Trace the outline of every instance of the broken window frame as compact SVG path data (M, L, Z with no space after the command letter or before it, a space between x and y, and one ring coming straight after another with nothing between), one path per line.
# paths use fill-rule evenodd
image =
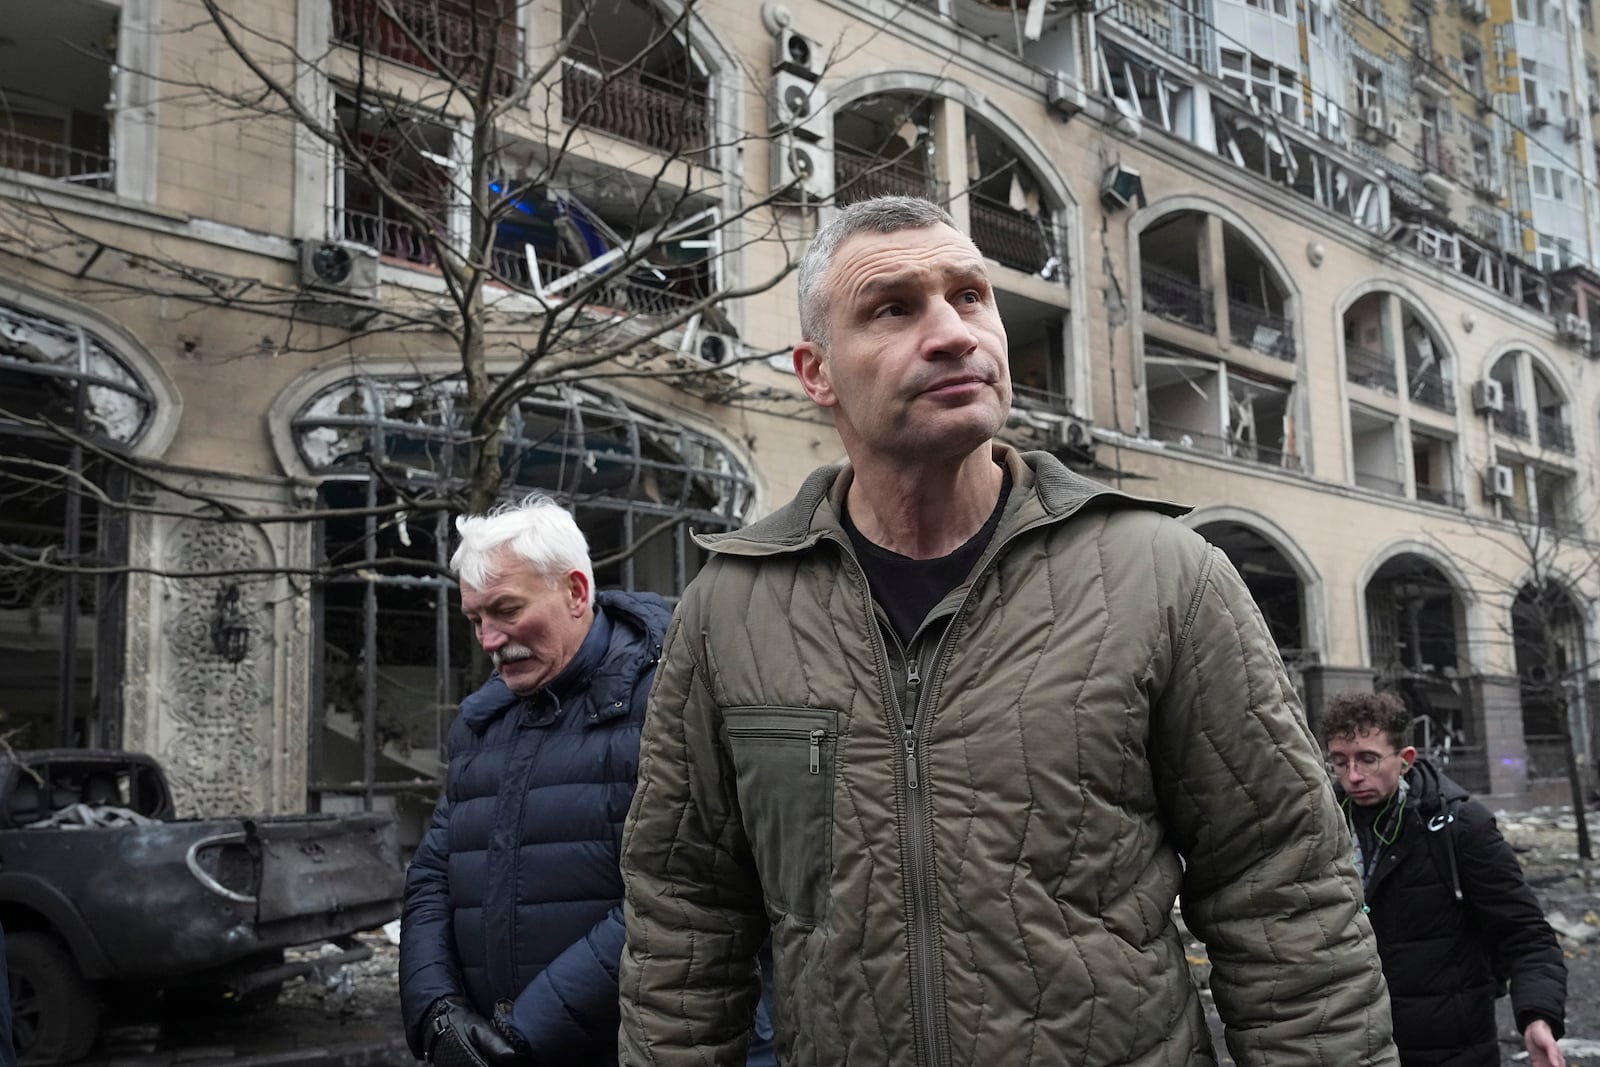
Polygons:
M334 122L347 131L352 140L368 142L362 150L370 163L384 162L385 177L402 192L410 203L428 214L436 230L432 238L418 233L414 223L363 173L361 163L342 150L335 150L331 231L343 239L371 249L386 260L418 270L437 270L437 254L433 242L441 237L457 248L465 245L464 235L457 231L465 197L453 175L460 167L460 131L456 124L444 116L416 112L393 100L377 98L363 88L337 85L333 96ZM415 173L403 184L386 171L390 165L415 167ZM356 195L376 201L374 211L351 206ZM367 129L367 116L376 116L376 129Z
M36 636L50 615L59 616L54 673L54 706L38 734L17 741L29 747L121 744L125 574L94 572L118 569L127 559L129 473L107 458L126 454L148 433L156 413L156 398L135 370L102 338L80 326L10 304L0 304L0 378L18 376L17 384L4 391L1 407L20 394L19 387L35 381L55 397L54 411L0 413L0 469L8 519L23 510L29 492L60 502L59 521L46 510L28 520L22 539L0 545L0 573L6 580L0 603L25 596L28 625ZM33 359L20 354L28 334L44 334L65 358L51 362L40 340L32 340ZM50 518L49 529L40 528L38 518ZM12 718L5 726L14 730L23 724ZM50 569L29 566L48 559Z
M679 595L701 563L689 532L728 530L743 524L755 483L733 451L714 438L593 388L551 385L534 390L508 418L502 460L507 472L539 471L535 478L507 479L505 500L540 490L576 512L596 557L634 550L615 563L597 567L597 585L654 586L659 593ZM392 626L380 633L380 600L393 596L431 598L422 610L431 616L434 680L432 741L441 746L459 699L481 679L468 678L471 650L456 610L457 584L449 575L450 528L445 511L409 518L402 512L353 519L363 524L360 536L329 540L332 519L317 524L319 558L357 564L316 583L314 590L315 645L331 658L315 666L308 802L312 810L358 800L369 811L383 794L429 794L443 772L383 773L379 763L405 763L385 746L398 727L380 717L380 641L400 641ZM358 375L329 383L304 404L289 424L298 455L328 494L362 497L345 503L372 508L395 504L399 489L427 489L436 494L458 489L469 436L458 406L464 383L455 375ZM334 679L331 655L338 650L360 678L344 678L345 703L358 703L362 771L354 777L330 780L321 747ZM347 600L340 612L359 612L359 647L328 635L330 600L334 589L358 589L360 604ZM410 557L394 547L396 540L408 550L416 537L425 540L423 555ZM659 580L646 581L645 568L654 566Z
M117 4L98 2L92 5L111 20L110 55L105 55L106 89L103 118L54 96L48 84L35 93L29 83L7 84L4 121L0 126L0 171L11 170L57 182L64 186L115 193L117 181L114 135L119 73L117 50L123 13ZM8 41L9 51L36 54L65 45L75 59L100 52L101 40L72 41L62 38L47 14L35 24L47 27L46 41ZM31 120L60 126L60 135L52 138L20 132ZM80 121L94 124L89 137L80 135L76 127ZM12 26L30 22L19 15Z
M1146 370L1145 400L1147 435L1150 439L1232 460L1296 471L1301 468L1295 429L1296 390L1293 384L1254 376L1222 360L1196 356L1162 346L1147 349L1144 358ZM1202 425L1177 420L1177 416L1161 418L1148 383L1150 368L1169 367L1211 407L1214 420ZM1254 422L1237 409L1241 393L1282 396L1281 430L1273 439L1276 445L1263 445L1254 431Z

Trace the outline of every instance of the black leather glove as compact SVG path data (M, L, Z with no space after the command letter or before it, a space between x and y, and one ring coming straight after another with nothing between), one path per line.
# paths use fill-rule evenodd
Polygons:
M504 1038L490 1021L473 1010L464 997L447 996L439 999L431 1010L426 1028L428 1033L428 1060L439 1067L513 1067L529 1063L528 1058Z

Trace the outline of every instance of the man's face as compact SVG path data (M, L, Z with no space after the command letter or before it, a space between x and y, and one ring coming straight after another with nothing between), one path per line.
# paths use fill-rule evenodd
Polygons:
M797 374L813 401L834 411L836 425L848 452L858 463L867 453L902 462L966 455L993 437L1004 424L1011 398L1006 336L981 254L967 237L943 224L889 233L856 233L838 248L827 276L829 343L802 342L794 352Z
M1327 759L1334 774L1351 802L1362 807L1384 803L1398 791L1400 781L1416 758L1415 747L1396 748L1385 731L1376 727L1359 731L1353 738L1332 738L1327 744Z
M511 691L523 695L534 693L555 678L578 651L591 623L588 579L580 572L572 572L552 582L516 556L503 554L497 562L499 575L481 591L461 582L462 609L484 651L489 654Z

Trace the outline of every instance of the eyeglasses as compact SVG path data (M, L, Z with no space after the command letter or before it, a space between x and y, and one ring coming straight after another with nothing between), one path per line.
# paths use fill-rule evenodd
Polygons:
M1365 774L1373 771L1387 759L1399 753L1394 752L1383 754L1368 752L1360 752L1352 760L1343 756L1330 757L1324 761L1329 773L1341 775L1346 773L1350 770L1352 763Z

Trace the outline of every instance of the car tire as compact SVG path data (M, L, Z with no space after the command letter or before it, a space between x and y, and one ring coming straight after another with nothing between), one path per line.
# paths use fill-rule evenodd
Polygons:
M91 1050L98 1035L101 1005L64 946L53 935L32 930L6 934L5 945L14 1039L20 1067L51 1067L80 1060Z

